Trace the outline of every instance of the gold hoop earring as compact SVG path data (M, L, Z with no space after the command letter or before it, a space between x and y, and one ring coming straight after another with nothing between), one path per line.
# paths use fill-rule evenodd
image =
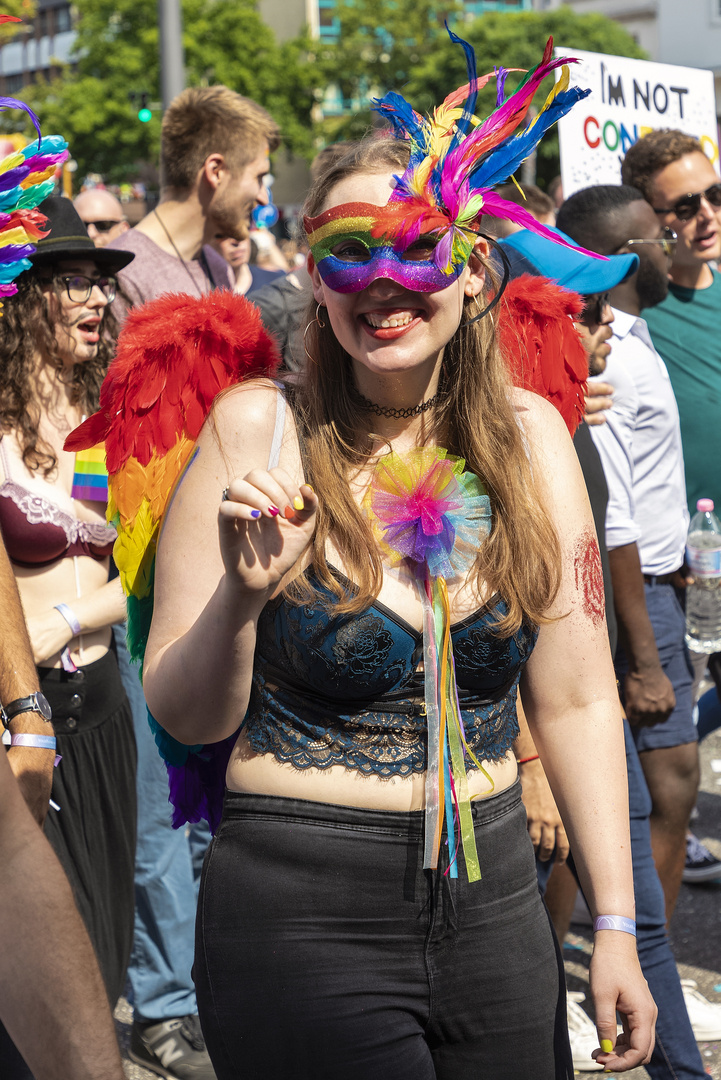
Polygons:
M317 305L315 317L312 321L308 323L303 333L303 340L304 350L308 359L314 364L317 364L316 360L312 357L307 348L307 333L312 326L317 324L320 329L325 329L326 324L320 320L319 315L322 306L319 302Z

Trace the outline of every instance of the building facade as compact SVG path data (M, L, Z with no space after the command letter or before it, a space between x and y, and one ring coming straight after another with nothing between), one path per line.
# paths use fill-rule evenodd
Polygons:
M648 54L650 59L665 63L711 70L714 75L716 92L717 114L721 103L721 0L691 0L690 4L677 0L533 0L535 10L549 10L560 6L562 2L573 9L577 14L598 13L618 21Z
M71 5L61 0L38 0L36 16L32 23L24 26L10 42L0 46L0 94L17 95L25 86L33 84L40 78L49 78L58 73L60 64L68 62L75 36L72 26Z

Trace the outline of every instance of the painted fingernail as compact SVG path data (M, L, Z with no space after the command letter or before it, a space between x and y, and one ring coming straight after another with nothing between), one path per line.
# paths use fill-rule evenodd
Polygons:
M286 506L283 513L286 519L291 519L295 516L295 512L291 506Z
M255 509L251 511L251 517L255 519L259 518L261 515L261 511L256 509Z
M274 517L277 516L280 512L278 508L274 506L272 506L268 508L268 510L269 514Z
M304 485L305 486L308 488L315 494L315 490L313 486L309 483L306 482Z
M304 510L304 502L301 496L296 496L293 500L293 506L295 510L300 511Z
M601 1048L604 1053L613 1053L613 1044L610 1039L601 1039L600 1044Z

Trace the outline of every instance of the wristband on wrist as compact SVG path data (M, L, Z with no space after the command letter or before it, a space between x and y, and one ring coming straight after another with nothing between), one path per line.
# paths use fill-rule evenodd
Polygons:
M517 760L517 764L520 765L539 759L539 754L537 753Z
M629 918L621 916L611 915L604 915L595 918L593 924L593 931L594 933L600 930L615 930L624 932L636 937L636 922Z
M75 613L71 607L63 602L54 606L68 624L76 637L82 633L82 627Z
M30 734L13 734L10 739L10 746L22 746L56 750L56 738L53 736L45 736ZM53 767L57 767L61 759L61 755L56 754Z
M45 749L56 749L56 738L53 736L46 736L31 734L12 734L10 741L11 746L26 746Z

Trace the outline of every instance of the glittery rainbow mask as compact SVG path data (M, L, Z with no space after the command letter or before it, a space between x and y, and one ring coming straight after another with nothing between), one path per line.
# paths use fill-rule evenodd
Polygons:
M457 279L470 258L483 214L507 219L559 243L565 243L522 206L502 198L492 189L508 180L535 148L546 131L591 91L569 87L568 59L552 57L553 39L549 39L540 65L525 74L515 91L505 98L505 85L510 69L500 68L478 78L473 47L449 30L450 39L464 48L469 82L448 96L428 119L418 115L401 95L391 91L375 103L375 108L387 119L396 138L408 144L411 159L403 175L394 177L396 185L385 207L355 202L337 206L304 222L313 259L325 284L336 292L354 292L364 289L376 278L388 278L415 292L435 292L447 287ZM539 84L559 66L563 71L536 117L526 125L527 114ZM495 110L483 121L474 114L478 93L492 78L496 78L497 98Z
M444 246L438 233L424 232L411 239L406 236L393 239L394 216L389 207L363 203L347 203L336 206L313 218L304 218L304 224L312 255L323 281L332 290L341 293L356 292L364 289L375 279L388 278L410 290L420 292L434 292L447 288L462 272L472 248L472 241L468 241L468 254L451 265L450 270L444 269Z

